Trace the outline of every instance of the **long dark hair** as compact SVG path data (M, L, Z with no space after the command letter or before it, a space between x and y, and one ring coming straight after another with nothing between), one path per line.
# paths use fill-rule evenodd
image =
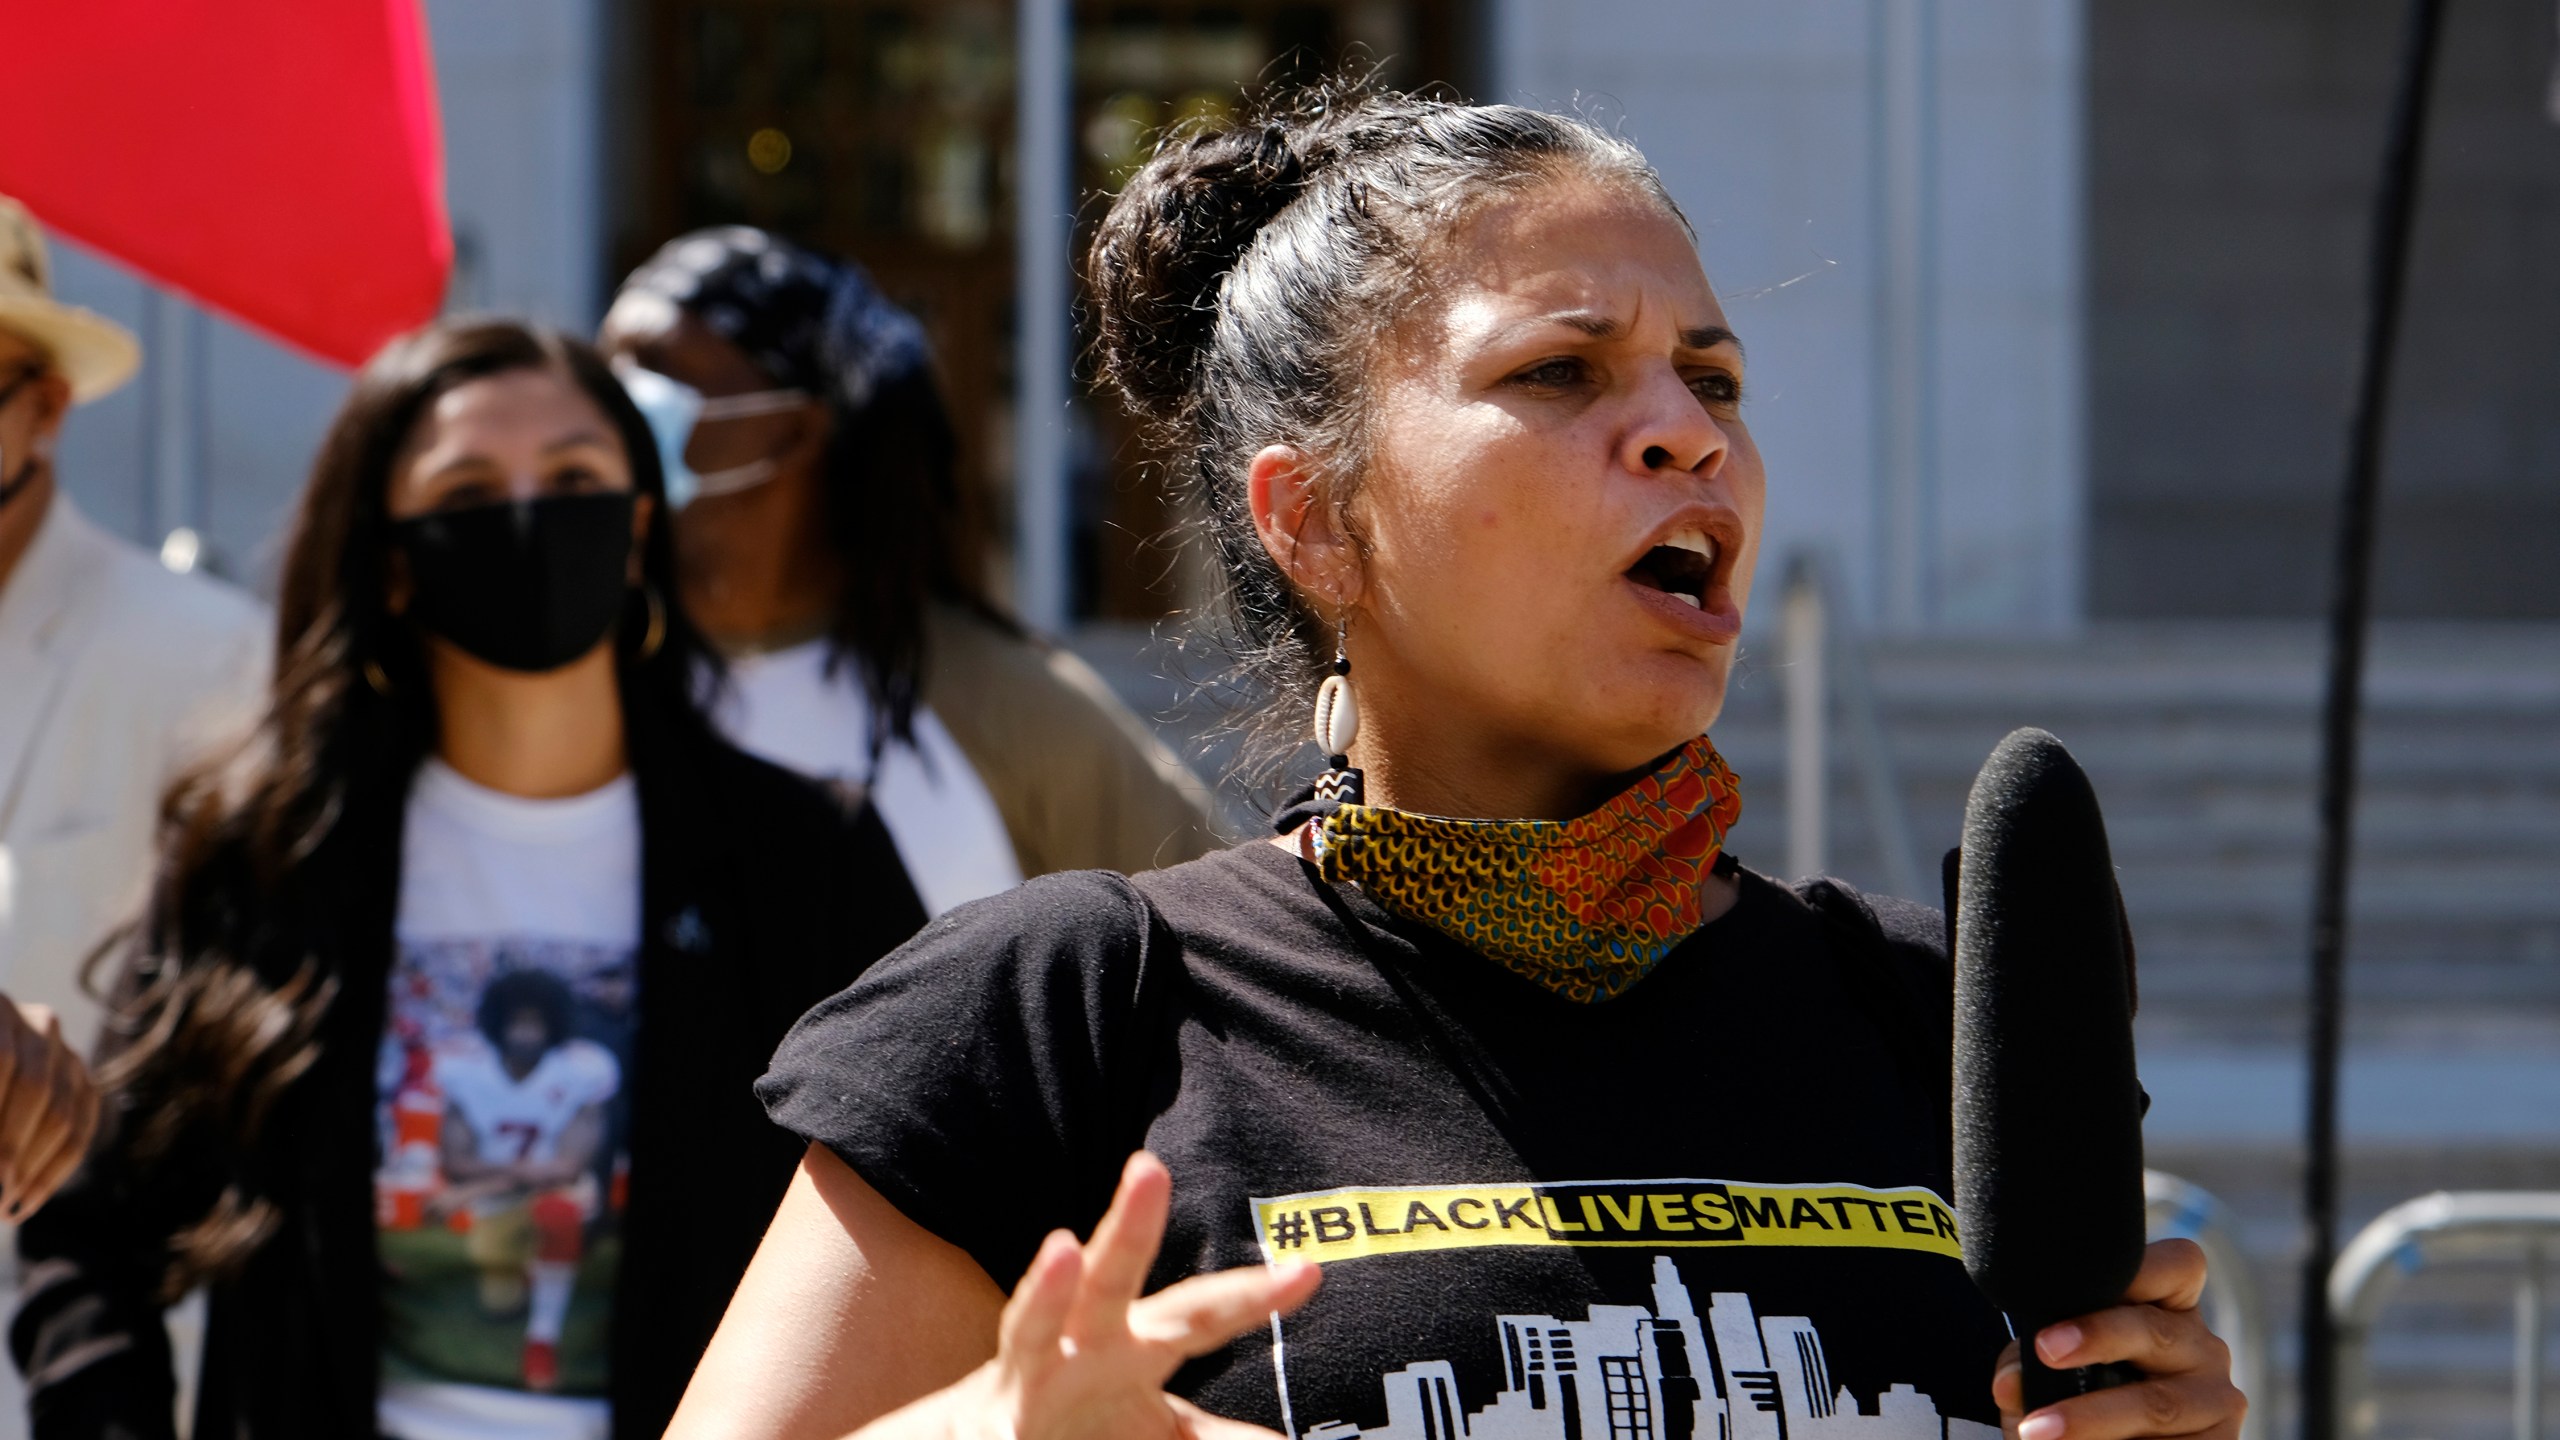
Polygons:
M255 1146L274 1102L319 1059L319 1028L340 987L345 957L331 946L347 896L355 817L397 816L416 766L435 746L438 721L423 649L415 630L386 607L392 536L387 494L397 457L438 397L471 381L524 370L550 371L572 381L611 421L628 456L635 492L658 499L660 516L640 547L643 586L630 593L615 650L624 714L709 733L696 691L712 660L672 599L674 568L659 462L647 423L592 348L546 328L503 318L442 320L390 344L360 372L323 442L292 524L281 575L275 668L264 717L238 752L181 779L164 802L161 865L149 914L122 949L131 957L114 999L100 1079L116 1100L116 1139L136 1164L149 1165L191 1133L236 1159ZM167 1282L172 1294L239 1264L267 1237L279 1217L237 1163L230 1183L203 1218L175 1237Z
M874 709L873 744L910 739L925 668L925 610L936 600L970 611L1005 629L1017 628L983 591L983 553L960 488L956 434L920 322L882 293L862 265L754 227L729 224L673 238L626 278L617 296L648 295L677 307L741 350L773 385L801 390L826 402L832 419L831 438L820 460L825 539L843 585L829 623L832 663L858 665Z
M928 603L939 600L1010 630L1019 628L986 594L980 579L982 557L957 483L958 444L940 387L929 368L882 381L865 407L835 403L835 427L823 460L827 540L843 576L844 591L829 631L837 660L858 663L875 702L874 744L889 738L910 741L926 663L925 614Z

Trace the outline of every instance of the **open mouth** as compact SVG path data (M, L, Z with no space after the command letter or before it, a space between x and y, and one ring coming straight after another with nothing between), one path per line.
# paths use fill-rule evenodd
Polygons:
M1652 548L1626 572L1627 578L1640 585L1671 595L1695 608L1703 608L1717 556L1717 545L1702 530L1691 528L1676 533L1665 542Z

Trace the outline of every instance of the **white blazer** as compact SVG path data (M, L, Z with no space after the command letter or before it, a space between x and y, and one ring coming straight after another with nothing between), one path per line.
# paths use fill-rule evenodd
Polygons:
M0 590L0 989L17 1001L50 1004L62 1015L66 1037L85 1052L95 1039L100 1011L78 984L83 960L113 929L139 914L151 876L158 811L166 787L181 769L242 732L262 701L273 645L269 616L256 601L227 585L166 570L152 555L97 528L57 491L30 546Z

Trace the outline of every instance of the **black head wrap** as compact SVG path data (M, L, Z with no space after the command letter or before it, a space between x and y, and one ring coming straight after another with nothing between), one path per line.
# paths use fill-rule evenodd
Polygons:
M864 268L752 227L724 225L692 232L668 242L623 283L621 294L652 294L677 305L747 352L778 384L832 400L850 410L861 410L881 384L921 370L929 357L924 332L914 315L885 298Z

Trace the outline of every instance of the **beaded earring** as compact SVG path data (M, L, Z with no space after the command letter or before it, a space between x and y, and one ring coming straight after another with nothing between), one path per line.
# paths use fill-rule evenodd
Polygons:
M1330 767L1316 782L1313 797L1318 801L1354 805L1364 804L1363 773L1350 765L1347 751L1357 739L1359 720L1357 703L1348 677L1351 668L1344 643L1347 620L1338 617L1336 650L1331 672L1321 685L1315 702L1313 724L1315 738Z

